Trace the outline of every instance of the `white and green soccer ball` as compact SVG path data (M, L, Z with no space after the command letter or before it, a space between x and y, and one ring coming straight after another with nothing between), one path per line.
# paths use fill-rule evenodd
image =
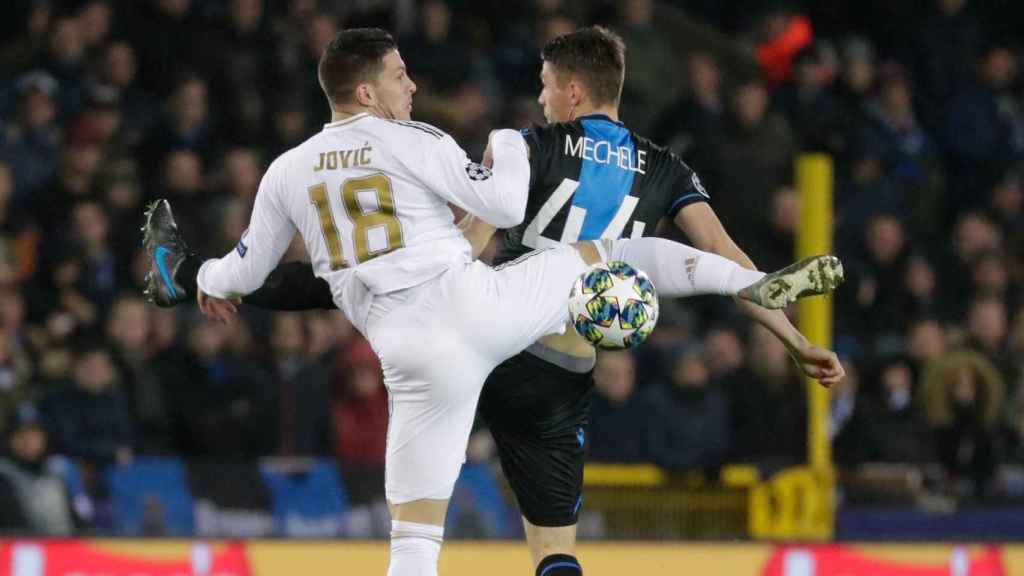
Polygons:
M656 324L659 310L657 295L654 286L646 274L619 260L594 265L577 279L570 293L569 306L570 317L577 332L597 348L612 350L632 348L643 342L653 330Z

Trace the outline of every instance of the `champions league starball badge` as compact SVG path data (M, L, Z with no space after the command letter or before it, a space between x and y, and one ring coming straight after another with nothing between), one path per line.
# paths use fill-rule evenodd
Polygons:
M481 181L489 179L493 172L488 168L480 164L471 162L466 165L465 169L469 178L474 181Z

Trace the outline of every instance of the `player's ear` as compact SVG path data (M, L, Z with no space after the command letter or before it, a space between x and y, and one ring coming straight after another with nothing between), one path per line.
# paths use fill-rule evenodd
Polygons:
M375 104L375 94L372 85L369 83L362 83L356 86L355 97L358 104L365 107L369 107Z
M578 106L584 98L584 90L582 84L575 80L570 80L569 85L569 95L570 103L574 106Z

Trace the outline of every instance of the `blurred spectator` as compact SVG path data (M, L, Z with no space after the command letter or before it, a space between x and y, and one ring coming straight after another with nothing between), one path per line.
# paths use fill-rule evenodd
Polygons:
M111 351L101 342L85 336L76 347L70 382L59 383L45 406L48 426L61 453L79 459L99 470L113 463L126 463L132 459L131 412L120 388L122 377L113 362Z
M1005 396L1004 381L993 365L977 353L965 351L951 354L934 364L923 377L923 399L928 423L933 432L939 458L945 469L949 488L959 494L986 495L992 489L991 482L995 471L998 439L995 430Z
M342 472L349 495L354 507L365 507L363 514L371 514L371 510L384 498L380 488L384 479L384 463L389 415L388 400L379 361L368 343L361 337L356 337L343 350L337 360L332 409L334 432L334 450L341 463Z
M751 328L748 350L749 366L744 377L735 377L730 380L727 392L731 403L730 459L746 462L755 462L770 469L803 461L806 457L807 425L806 395L802 378L798 374L786 348L770 331L758 324Z
M849 435L837 440L843 447L847 463L879 462L894 463L917 463L929 461L933 458L931 439L919 403L915 402L914 371L910 360L901 356L890 356L880 361L874 371L874 381L866 383L875 389L861 392L865 398L860 416L864 418L867 426L849 429Z
M1010 264L1007 258L1003 253L996 251L983 253L974 264L972 271L972 294L976 296L990 296L997 297L1005 302L1008 310L1014 310L1019 303L1017 284L1012 282L1010 275Z
M110 32L113 15L112 8L108 0L86 0L78 9L76 14L84 47L88 55L95 56L97 50L107 38Z
M9 327L3 321L0 325L0 430L5 430L9 424L5 419L23 402L32 398L36 392L30 381L33 376L33 370L32 359L17 338L16 327ZM16 295L0 290L0 297L6 298L21 299ZM2 306L10 306L5 301Z
M906 202L887 175L879 147L867 139L867 132L861 131L848 142L846 169L841 173L837 183L836 204L836 242L840 254L853 255L860 249L866 228L871 219L882 213L902 218L906 213Z
M223 190L226 194L245 201L247 205L251 205L254 199L264 170L259 157L253 149L238 147L230 149L223 157L221 177Z
M764 13L758 24L757 37L757 57L762 69L762 73L770 87L776 87L789 80L792 74L793 63L796 55L813 41L814 35L811 21L804 15L791 12L784 3L771 3Z
M989 211L994 222L999 226L1001 234L1005 242L1005 249L1009 256L1017 262L1024 262L1024 190L1022 186L1020 170L1012 169L1006 172L1003 177L992 191Z
M120 10L119 15L123 20L121 24L128 35L131 45L138 51L139 79L143 88L149 92L162 96L170 92L175 79L168 71L195 68L210 60L210 56L213 52L209 42L209 35L201 32L205 27L198 17L193 0L147 0L128 10Z
M590 427L586 445L589 458L596 461L617 462L633 462L642 461L650 457L645 441L647 423L650 416L649 409L636 393L635 361L629 352L603 352L598 355L597 363L594 371L595 389L591 404Z
M910 80L898 65L890 63L881 69L879 95L867 108L868 116L859 136L872 147L884 163L886 176L900 195L899 202L906 211L907 221L916 237L930 240L936 238L944 217L943 179L938 161L938 148L929 135L919 124L913 104L913 88Z
M723 130L707 142L705 153L694 158L695 168L707 177L712 204L725 225L740 246L752 246L756 244L766 225L765 215L769 214L773 193L790 180L793 143L789 128L784 119L770 114L768 109L769 97L766 87L758 81L749 81L736 89L731 96L730 116Z
M13 14L9 11L10 24L16 25L12 31L16 36L9 37L0 44L0 69L10 73L26 69L37 59L38 55L46 45L54 11L50 3L43 1L30 3L26 6L14 7ZM18 16L22 17L19 22Z
M951 306L949 312L951 319L962 320L966 312L966 304L970 299L972 290L973 268L982 255L1002 249L1002 238L998 228L991 219L982 213L973 211L961 214L956 223L952 235L952 254L945 259L946 267L942 272L945 288L949 293Z
M796 54L794 61L794 72L790 80L776 91L776 99L780 108L794 128L800 149L806 151L821 151L833 149L834 133L838 128L839 118L839 107L831 89L838 73L838 57L831 43L819 41Z
M276 74L278 68L274 62L277 51L275 40L265 17L264 0L228 0L226 20L210 41L212 59L208 64L215 72L212 76L212 91L224 97L231 104L220 109L223 120L226 140L235 143L263 141L270 134L266 119L272 115L271 102L273 87L278 85Z
M169 98L165 112L160 122L153 130L144 145L144 167L151 170L171 152L186 150L195 153L204 161L208 161L212 158L214 146L213 138L214 132L209 114L209 97L207 81L197 75L189 75L180 80Z
M740 337L735 328L727 326L717 326L709 329L704 338L705 353L704 357L711 379L720 379L729 377L737 373L745 366L745 351Z
M0 146L0 157L10 165L14 175L14 201L16 205L30 205L34 200L34 193L45 185L57 173L59 152L59 129L56 123L56 106L53 100L59 88L56 78L41 70L35 70L22 76L16 83L18 96L17 117L5 128Z
M133 149L141 144L145 135L153 125L157 116L156 112L157 106L152 96L137 84L137 61L135 48L126 41L115 41L106 46L99 74L100 85L114 89L117 94L118 107L122 117L122 135L125 145Z
M946 147L950 155L950 181L955 182L960 192L951 198L957 210L970 209L989 204L987 195L1012 162L1020 160L1024 154L1024 118L1010 91L1017 78L1019 64L1015 52L1008 47L996 44L982 54L977 65L977 79L958 85L959 90L949 107L943 134Z
M32 276L35 271L37 262L37 249L39 238L37 231L29 225L22 209L15 205L13 200L14 184L13 176L10 166L0 159L0 270L0 285L8 285L14 282L21 282Z
M836 115L838 124L837 130L830 135L829 148L832 153L842 156L847 152L851 133L866 120L867 108L875 87L877 73L875 55L872 45L864 37L852 36L845 40L841 46L840 59L842 67L836 89L838 111Z
M973 75L974 61L981 51L984 33L980 22L968 7L968 0L934 0L934 13L915 27L912 42L912 58L915 76L922 89L920 96L926 121L934 130L943 125L950 101L954 98L956 90L970 81Z
M909 326L906 337L907 347L907 353L911 361L915 374L919 375L923 374L928 364L945 356L949 348L949 339L941 322L936 317L924 317L915 321Z
M756 244L749 246L748 253L761 270L774 270L782 268L792 262L795 251L795 238L800 222L800 198L796 191L789 187L781 187L773 192L767 222L760 241Z
M102 157L101 143L98 132L93 126L83 123L76 123L67 132L62 150L59 171L44 190L31 199L31 209L45 236L49 238L60 238L64 230L70 225L72 207L79 201L94 198L97 192L96 180ZM51 246L59 244L55 242Z
M69 497L61 478L50 471L47 465L48 437L34 405L23 403L13 408L9 414L9 425L4 427L4 444L0 459L0 532L13 532L20 535L47 536L69 536L73 534L73 523Z
M688 90L682 98L668 107L665 113L652 127L654 140L669 147L675 152L685 158L691 157L699 146L723 127L725 109L722 91L722 73L712 54L705 52L694 52L687 57Z
M154 358L155 348L151 346L151 316L149 306L136 294L121 294L114 303L106 326L106 333L112 344L114 360L122 377L122 388L126 402L131 409L134 449L142 453L168 453L174 450L171 427L171 417L168 397L172 395L176 382L166 378L166 371L161 369Z
M287 456L318 456L329 454L330 423L327 369L306 355L308 337L302 317L297 313L279 313L274 316L270 341L272 356L271 368L274 374L277 386L277 401L280 430L277 454Z
M79 111L82 104L85 76L85 45L82 22L79 18L68 15L56 19L52 24L46 53L40 61L40 67L51 73L61 87L56 99L58 115L63 120L72 118Z
M861 261L848 259L848 288L840 297L840 326L871 340L865 344L872 346L882 340L901 334L912 313L911 298L906 287L909 256L903 224L894 215L880 214L870 220L864 234L864 248L866 252Z
M998 369L1004 382L1015 383L1018 378L1017 372L1019 368L1007 349L1008 323L1008 315L1005 302L997 296L980 296L970 302L966 319L968 346L981 354Z
M247 326L239 319L228 325L202 321L193 326L188 334L188 355L185 361L186 370L182 381L176 383L173 412L184 426L188 436L184 438L186 454L214 456L225 458L249 458L275 453L279 436L273 376L264 369L243 356L244 344L250 336Z
M109 228L108 217L103 205L95 199L77 202L72 210L72 240L76 245L80 255L81 270L78 276L76 287L92 306L99 308L98 314L103 317L109 309L118 288L120 279L124 277L123 271L118 269L118 264L109 240Z
M282 95L275 112L272 129L265 155L266 158L275 158L287 150L296 146L305 140L308 136L308 127L320 120L327 121L329 117L319 118L314 118L304 105L301 95L295 94Z
M448 3L442 0L426 0L419 5L420 24L415 34L407 38L401 39L402 52L410 71L422 91L416 98L425 100L449 91L452 87L459 86L471 76L471 60L466 57L469 47L464 44L465 36L453 31L452 13Z
M622 117L632 129L642 133L649 133L654 127L654 122L669 105L678 97L680 86L677 79L681 75L668 38L656 30L658 5L654 0L619 0L619 18L617 25L627 48L625 55L627 73L630 80L623 86L622 105Z
M729 432L730 428L728 400L717 384L711 381L703 350L689 347L679 355L674 365L671 382L650 386L645 390L644 399L648 404L649 417L646 426L646 441L650 459L655 463L673 471L696 470L716 470L724 463L729 447Z

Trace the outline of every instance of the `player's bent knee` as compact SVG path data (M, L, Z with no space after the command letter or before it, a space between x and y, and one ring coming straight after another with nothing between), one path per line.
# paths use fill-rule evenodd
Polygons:
M575 556L564 554L554 554L545 557L536 568L536 576L582 576L583 572L582 568Z

